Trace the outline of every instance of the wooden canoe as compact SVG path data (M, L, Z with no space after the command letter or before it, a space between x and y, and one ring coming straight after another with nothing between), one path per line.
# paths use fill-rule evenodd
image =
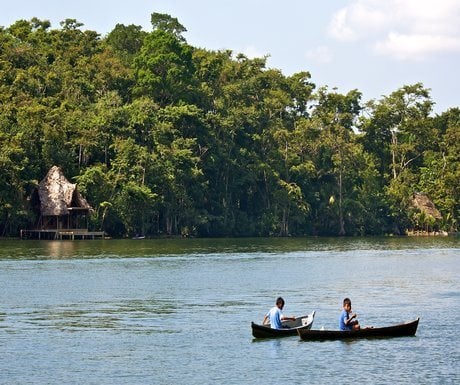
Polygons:
M274 329L270 327L270 324L260 325L253 322L251 324L253 337L258 338L269 338L290 336L297 335L297 330L306 330L311 328L314 320L315 310L311 313L297 318L293 320L282 321L283 329Z
M396 325L384 327L369 327L351 331L329 330L307 330L299 329L297 331L301 339L306 341L317 340L332 340L345 339L368 338L386 338L393 337L414 336L418 326L419 318L416 320Z

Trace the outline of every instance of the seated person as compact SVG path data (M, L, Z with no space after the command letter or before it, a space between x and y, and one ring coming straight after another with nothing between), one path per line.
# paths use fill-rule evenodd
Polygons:
M295 316L289 317L283 316L281 312L284 306L285 302L283 298L282 297L278 297L276 301L276 305L272 308L270 310L265 316L263 322L263 324L267 324L269 322L271 326L271 328L276 329L282 329L283 327L281 321L286 320L295 320Z
M341 313L339 320L339 329L343 331L359 330L360 326L358 320L356 319L357 315L358 314L352 313L351 315L351 301L348 297L343 300L343 310Z

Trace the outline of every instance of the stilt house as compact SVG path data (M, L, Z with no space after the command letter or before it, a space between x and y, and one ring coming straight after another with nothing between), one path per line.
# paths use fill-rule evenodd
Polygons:
M67 238L72 240L77 238L84 239L93 239L97 237L105 237L105 231L88 231L88 223L89 215L93 210L86 200L79 192L76 184L73 184L68 181L59 167L53 166L32 194L31 203L37 213L37 222L34 230L21 230L20 238L57 239L62 239Z
M76 184L73 184L68 181L59 167L53 166L49 171L46 176L39 184L34 194L33 200L35 205L39 207L39 212L38 229L43 230L88 230L88 218L89 214L92 209L84 197L79 192Z

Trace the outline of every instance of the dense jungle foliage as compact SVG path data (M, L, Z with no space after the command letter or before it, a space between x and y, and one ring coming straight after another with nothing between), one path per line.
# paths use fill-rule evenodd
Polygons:
M148 235L218 236L356 235L401 233L408 229L457 231L459 218L460 172L460 109L453 108L439 115L433 113L434 102L422 84L405 85L379 100L364 102L358 89L344 94L314 84L308 71L285 77L280 70L266 67L266 58L253 59L228 51L211 51L189 45L183 35L186 30L177 19L165 14L153 13L150 33L138 26L118 24L106 37L82 28L82 24L73 19L62 21L60 29L52 29L49 22L36 19L18 21L8 27L0 27L0 236L17 236L20 228L33 228L38 218L29 205L31 193L52 165L58 165L94 208L90 227L117 237L140 233ZM443 215L441 221L410 208L413 192L425 192Z

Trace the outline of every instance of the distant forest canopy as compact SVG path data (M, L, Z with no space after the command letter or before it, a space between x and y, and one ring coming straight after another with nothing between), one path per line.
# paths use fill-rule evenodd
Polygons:
M103 230L115 237L135 235L232 236L369 235L402 234L408 229L458 231L460 184L460 108L454 108L434 116L430 91L420 84L405 85L379 100L364 101L358 89L342 94L325 86L317 87L307 71L285 76L280 70L266 67L266 58L251 58L227 50L212 51L189 45L183 35L186 30L177 19L165 14L152 13L152 31L146 32L139 26L117 24L107 36L83 29L83 25L72 18L62 21L60 29L52 29L48 20L20 20L8 27L0 27L0 236L18 236L20 228L34 228L38 218L29 203L32 192L53 165L60 166L69 180L73 181L94 210L90 225L92 230ZM435 218L411 205L413 193L426 193L443 217Z

